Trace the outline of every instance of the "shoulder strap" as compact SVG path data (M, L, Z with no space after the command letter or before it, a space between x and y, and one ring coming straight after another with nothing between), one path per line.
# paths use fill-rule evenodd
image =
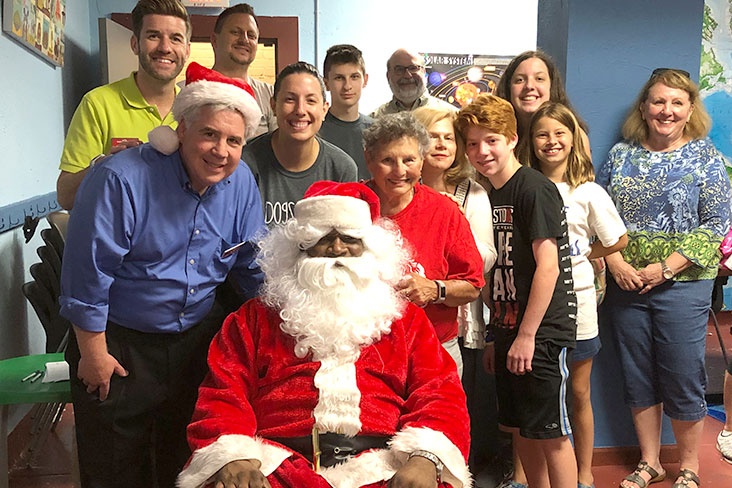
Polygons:
M456 186L455 193L454 193L460 203L461 207L464 208L466 207L468 197L471 184L470 179L464 179L460 184Z

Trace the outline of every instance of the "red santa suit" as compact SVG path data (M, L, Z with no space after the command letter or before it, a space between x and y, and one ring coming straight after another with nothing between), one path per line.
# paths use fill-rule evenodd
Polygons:
M299 359L294 352L295 339L281 331L278 311L267 307L258 299L253 299L228 318L212 343L209 354L210 374L200 388L198 402L187 434L194 455L177 480L181 488L203 487L219 469L233 460L254 458L262 462L261 469L273 487L337 487L384 486L415 450L427 450L438 456L444 465L441 486L470 487L471 481L466 461L469 448L469 423L464 394L453 362L438 341L433 327L421 309L409 304L400 318L393 322L390 332L371 345L362 348L357 359L328 358L315 362L311 354ZM389 448L366 451L344 463L314 472L309 460L268 438L309 436L316 421L321 432L390 437Z

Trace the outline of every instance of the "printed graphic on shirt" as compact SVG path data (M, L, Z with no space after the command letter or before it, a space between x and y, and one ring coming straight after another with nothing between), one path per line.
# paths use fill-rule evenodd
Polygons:
M265 201L264 204L265 223L269 226L284 224L286 222L291 218L294 217L294 209L296 202L294 201Z
M491 312L492 324L498 327L515 328L517 320L518 306L514 276L514 265L512 255L513 223L513 207L509 205L493 207L493 225L497 258L490 280L491 298Z

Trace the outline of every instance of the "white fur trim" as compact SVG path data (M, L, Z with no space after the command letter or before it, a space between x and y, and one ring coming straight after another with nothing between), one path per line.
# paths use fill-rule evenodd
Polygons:
M300 225L311 225L317 227L322 227L344 229L357 229L368 228L372 226L370 208L367 202L358 198L339 195L320 195L301 200L295 204L294 215Z
M410 453L419 450L426 450L436 455L444 465L442 480L457 488L473 486L471 476L460 450L442 433L426 427L407 427L393 435L389 443L391 449L404 463Z
M228 83L205 80L199 80L183 87L175 99L172 110L175 119L179 122L182 115L188 108L218 103L226 104L231 106L241 113L245 121L246 131L245 138L250 138L258 127L262 114L254 97L243 89Z
M323 432L330 432L339 433L351 436L355 435L361 430L360 411L360 405L361 393L358 388L356 378L355 358L347 359L329 357L321 360L321 365L314 377L314 385L319 391L318 402L313 412L316 426Z
M148 140L153 147L162 154L169 155L173 154L179 148L179 139L176 131L169 126L165 125L161 125L151 130L148 134Z
M403 463L398 460L390 450L380 449L365 452L338 465L321 469L318 474L325 478L334 488L355 488L377 482L391 479Z
M219 471L222 467L232 461L244 459L257 459L262 463L260 470L266 477L270 474L286 459L292 455L291 451L272 444L265 443L260 438L241 435L223 435L213 443L194 452L189 464L178 476L176 484L180 488L196 488L203 487L213 475Z

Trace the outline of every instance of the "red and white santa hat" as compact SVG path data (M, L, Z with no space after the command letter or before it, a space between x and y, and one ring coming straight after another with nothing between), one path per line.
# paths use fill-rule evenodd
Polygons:
M370 228L380 214L380 205L378 197L368 186L360 183L341 183L330 181L321 181L313 183L306 192L303 199L296 203L294 210L294 216L299 226L309 226L322 229L356 230Z
M191 62L186 71L186 84L176 97L172 109L173 116L179 122L190 109L206 105L217 104L227 105L241 113L244 118L246 128L244 138L250 138L258 127L262 114L256 100L254 92L250 85L244 81L230 78L203 66L195 62ZM178 137L168 126L158 126L148 134L150 143L159 151L165 154L172 154L178 147Z

